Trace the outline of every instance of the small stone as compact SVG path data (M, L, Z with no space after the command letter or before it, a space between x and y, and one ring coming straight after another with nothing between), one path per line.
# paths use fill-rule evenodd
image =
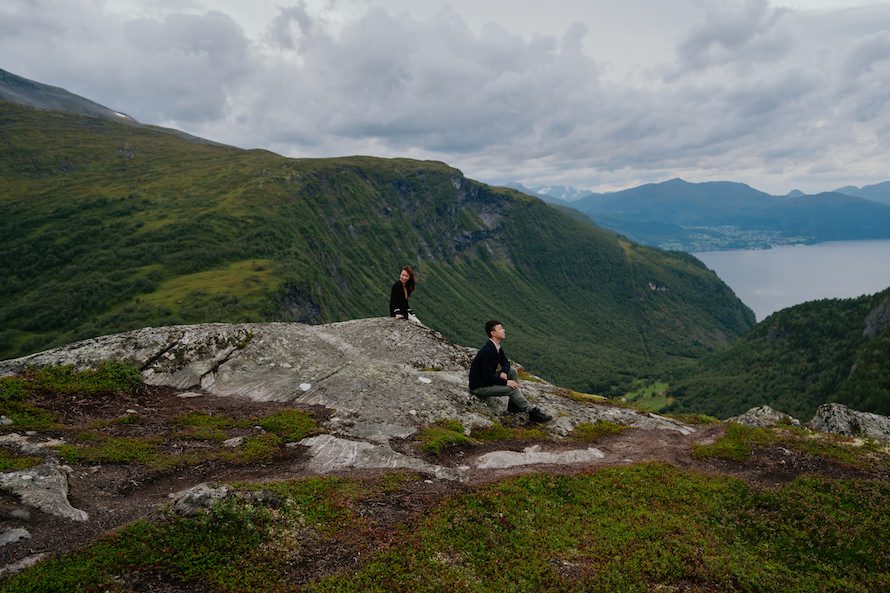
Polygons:
M9 418L4 415L0 415L0 425L5 426L7 426L13 424L14 422Z
M15 543L24 539L29 539L31 536L27 530L23 528L13 528L0 532L0 546L4 546L10 544Z
M236 448L242 446L245 439L241 436L237 436L239 437L234 437L227 440L223 442L223 446L231 448Z
M187 391L189 392L185 392L177 394L177 397L185 399L192 398L203 397L203 394L197 392L191 391Z
M0 575L20 572L32 566L49 554L47 553L39 553L25 558L19 561L0 568Z

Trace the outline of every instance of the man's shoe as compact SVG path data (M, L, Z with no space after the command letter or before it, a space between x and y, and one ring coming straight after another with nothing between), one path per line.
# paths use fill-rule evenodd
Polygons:
M507 412L511 413L515 414L523 411L516 406L515 406L512 401L508 401Z
M553 417L545 413L538 408L534 406L529 412L529 422L534 423L544 423L549 422Z

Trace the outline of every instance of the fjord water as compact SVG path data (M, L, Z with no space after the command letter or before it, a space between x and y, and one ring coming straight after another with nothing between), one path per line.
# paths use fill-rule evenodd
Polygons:
M808 301L826 298L849 298L877 292L890 286L890 240L828 242L811 245L790 245L761 250L738 250L705 252L693 254L730 286L739 298L755 312L759 322L775 311Z

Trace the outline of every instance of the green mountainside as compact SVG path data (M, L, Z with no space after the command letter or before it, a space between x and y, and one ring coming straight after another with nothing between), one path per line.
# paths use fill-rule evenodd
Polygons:
M686 370L685 376L671 387L669 395L676 398L670 411L694 411L724 417L740 414L755 406L766 404L803 420L808 420L821 403L837 402L859 410L890 416L890 288L877 294L851 299L826 299L802 304L774 313L728 347L705 357Z
M716 276L692 256L644 247L570 217L520 192L478 184L442 163L380 158L290 159L272 153L187 141L176 131L0 103L0 358L14 357L78 339L145 326L183 323L286 320L316 323L387 314L389 289L403 263L413 263L421 278L412 305L423 322L455 342L475 347L483 341L483 321L496 316L508 327L508 353L536 373L574 388L616 394L634 378L662 372L675 363L703 355L753 326L753 315Z

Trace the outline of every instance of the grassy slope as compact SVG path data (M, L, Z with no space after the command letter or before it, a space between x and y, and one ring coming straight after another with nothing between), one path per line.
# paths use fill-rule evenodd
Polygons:
M854 409L888 415L890 410L890 325L886 325L880 333L870 338L863 334L866 316L882 303L886 306L890 295L889 289L873 295L850 299L828 299L806 303L777 312L766 319L728 348L704 358L691 368L683 379L673 385L668 394L676 398L672 410L701 412L721 417L739 414L755 406L766 404L804 420L809 419L821 403L840 402Z
M637 246L511 190L496 189L463 178L460 172L441 163L359 157L336 159L288 159L267 152L188 142L165 130L35 110L0 102L0 350L5 358L87 337L149 325L219 321L291 320L316 322L385 315L389 287L402 263L414 263L423 277L412 304L423 321L453 341L474 346L482 340L481 323L494 316L509 326L510 355L546 378L581 389L617 393L633 378L662 372L671 365L705 353L752 326L753 316L718 278L690 257Z
M374 480L323 479L313 478L264 485L277 503L266 507L245 497L222 504L206 515L157 523L139 522L75 554L45 562L0 584L0 590L21 592L139 590L147 583L210 591L461 592L530 591L562 592L679 590L708 591L862 592L886 590L890 576L887 537L890 488L880 481L803 477L776 489L759 488L735 479L659 465L636 465L577 475L530 475L499 481L424 507L409 522L387 523L379 501L405 497L415 477L393 474ZM337 563L324 550L336 550Z

